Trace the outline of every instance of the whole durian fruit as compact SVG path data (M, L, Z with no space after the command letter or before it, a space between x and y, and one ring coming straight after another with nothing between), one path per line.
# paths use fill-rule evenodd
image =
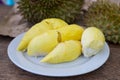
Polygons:
M64 20L69 23L72 23L75 19L77 16L78 15L80 14L80 10L84 1L85 0L21 0L17 3L19 4L18 9L19 7L19 12L21 12L21 13L25 19L26 19L30 22L34 24L37 23L46 18L60 18Z
M88 11L85 13L84 20L86 26L88 27L93 26L97 27L102 30L105 35L106 40L111 42L120 44L120 6L114 3L109 2L111 1L103 0L98 0L98 1L94 3L90 6Z

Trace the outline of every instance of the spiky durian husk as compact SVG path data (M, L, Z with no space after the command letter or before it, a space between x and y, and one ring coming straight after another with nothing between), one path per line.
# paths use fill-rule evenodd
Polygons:
M120 44L120 6L105 0L98 0L97 2L93 3L86 14L85 13L84 21L87 27L93 26L97 27L102 30L105 35L106 39L106 40L111 42Z
M18 7L20 11L24 17L26 19L30 22L35 24L35 23L39 22L43 19L48 18L60 18L64 20L69 23L72 23L75 19L80 13L80 10L82 6L83 2L83 0L21 0L18 2L19 6L20 7Z

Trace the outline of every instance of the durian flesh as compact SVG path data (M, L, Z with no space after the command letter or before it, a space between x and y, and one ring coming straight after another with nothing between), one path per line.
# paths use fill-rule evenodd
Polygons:
M17 48L18 51L25 51L26 50L29 43L34 37L39 35L49 30L53 29L51 24L49 24L45 22L41 22L35 25L26 32L19 44Z
M49 31L45 33L44 33L41 35L37 36L33 39L31 40L28 46L27 50L27 54L30 56L37 56L46 55L51 51L53 50L55 46L59 43L58 36L59 35L58 32L57 32L53 30L54 31Z
M98 28L92 27L90 27L86 29L85 30L83 33L81 40L82 47L82 51L85 57L89 57L94 55L98 53L99 51L103 49L105 42L105 38L103 32L102 34L102 30L101 32Z
M52 25L53 30L54 29L57 29L62 28L68 25L69 24L64 21L60 19L56 18L48 18L41 21L44 22L45 22L51 25Z
M54 63L59 63L72 61L79 57L80 56L82 51L80 42L78 41L72 40L68 40L70 41L67 41L60 43L46 56L40 61L42 62L51 63L56 64Z
M61 35L61 41L74 40L81 40L81 37L84 30L83 27L80 26L75 24L70 24L72 25L68 25L62 28L57 29L57 30Z
M62 27L66 27L64 26L68 25L66 22L60 19L56 18L48 18L50 19L45 19L42 21L38 23L33 26L31 27L33 28L31 28L26 32L21 41L19 45L18 46L17 50L19 51L23 51L26 50L29 43L33 38L37 36L42 34L43 33L49 31L47 30L52 30L57 29Z
M84 30L83 28L79 26L74 24L75 25L69 25L60 29L54 30L50 30L46 32L45 33L38 36L32 39L29 44L27 50L28 55L31 56L36 56L47 55L53 48L54 50L54 48L58 43L70 40L81 40L81 37Z

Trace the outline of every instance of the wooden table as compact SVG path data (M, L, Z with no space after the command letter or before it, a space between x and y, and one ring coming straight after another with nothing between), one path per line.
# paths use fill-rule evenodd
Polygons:
M19 68L12 63L8 57L7 52L7 48L10 42L13 38L12 38L5 36L0 36L0 80L120 80L120 45L116 45L109 43L110 49L110 56L106 63L101 67L98 69L94 71L83 75L71 77L59 78L51 77L47 77L33 74L25 71ZM6 13L8 9L11 9L7 7L1 7L0 5L0 18L1 20L1 16Z

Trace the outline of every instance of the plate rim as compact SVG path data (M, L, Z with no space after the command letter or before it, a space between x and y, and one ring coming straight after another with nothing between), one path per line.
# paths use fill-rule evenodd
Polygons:
M9 59L13 62L11 63L15 63L13 64L15 65L21 69L26 71L32 73L39 75L53 77L68 77L73 76L82 75L88 73L89 73L96 70L102 66L104 63L105 65L105 63L108 59L110 55L110 49L107 43L105 43L106 46L108 50L108 54L106 58L99 67L94 68L96 69L90 70L89 71L82 73L70 74L66 75L68 74L64 75L66 74L62 75L58 75L48 74L44 74L32 71L24 67L16 61L15 61L11 55L9 54L11 54L9 48L10 50L10 48L13 44L15 40L16 42L16 40L24 35L24 33L21 34L17 36L17 37L12 40L8 46L7 51Z

